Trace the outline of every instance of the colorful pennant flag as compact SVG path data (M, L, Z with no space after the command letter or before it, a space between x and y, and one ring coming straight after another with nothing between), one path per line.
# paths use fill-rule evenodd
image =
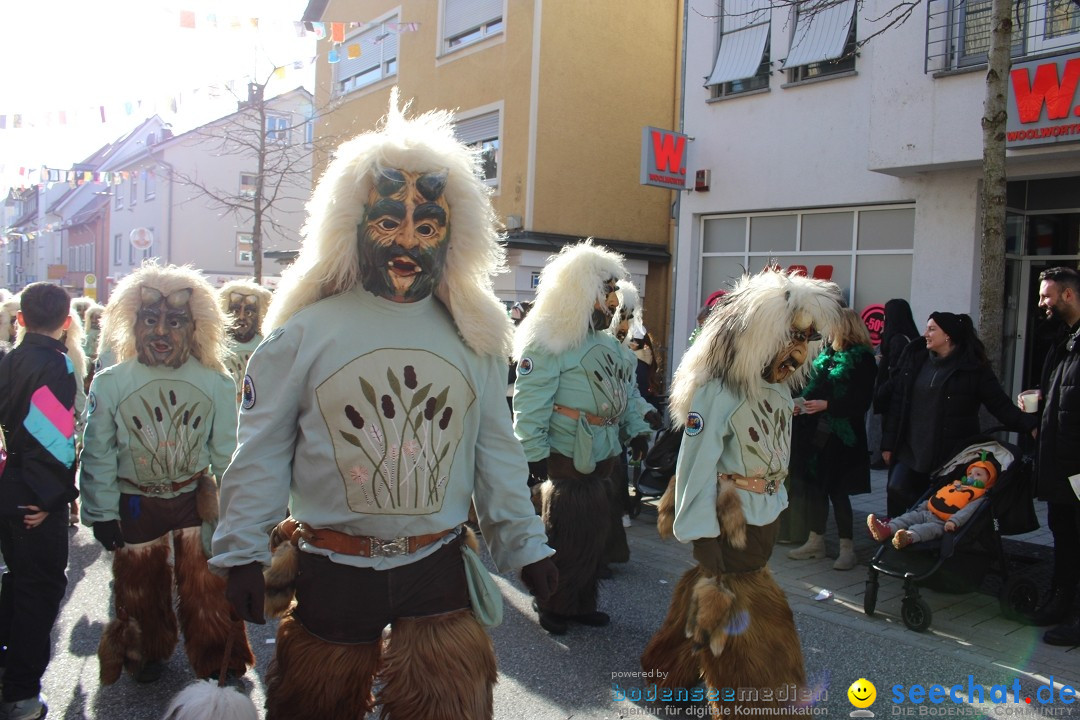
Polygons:
M361 48L359 44L351 44L347 46L347 57L350 59L355 59L361 57Z

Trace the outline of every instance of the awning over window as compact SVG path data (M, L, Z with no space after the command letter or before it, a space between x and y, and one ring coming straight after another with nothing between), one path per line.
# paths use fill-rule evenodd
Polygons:
M849 33L854 14L855 0L809 0L805 5L801 4L791 47L783 66L790 68L840 58L843 54L845 43Z
M720 46L713 70L705 85L711 86L746 78L753 77L761 64L770 29L769 0L727 0L724 4L723 25Z

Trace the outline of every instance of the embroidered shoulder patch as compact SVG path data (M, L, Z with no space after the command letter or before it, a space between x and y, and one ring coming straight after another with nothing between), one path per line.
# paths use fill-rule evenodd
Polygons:
M527 357L522 357L518 363L517 372L520 375L527 375L531 373L533 369L533 363L531 359Z
M96 394L92 391L87 394L87 411L88 415L93 413L96 408Z
M689 412L685 427L685 434L689 436L695 436L701 433L704 427L704 422L702 416L697 412Z
M242 409L250 410L255 405L256 399L256 394L254 384L250 375L245 375L244 377L242 391Z

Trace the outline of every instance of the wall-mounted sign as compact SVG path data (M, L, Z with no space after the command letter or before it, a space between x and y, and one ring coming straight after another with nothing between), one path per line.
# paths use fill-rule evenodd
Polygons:
M1080 55L1074 54L1014 64L1010 72L1006 130L1006 147L1017 148L1057 143L1080 142L1080 104L1076 100L1076 92L1080 79Z
M84 296L94 300L97 300L97 279L95 274L89 273L84 275Z
M686 187L688 137L683 133L645 126L642 135L640 184L680 190Z
M146 250L152 247L154 238L151 230L147 228L135 228L130 233L129 238L132 246L138 250Z
M878 304L874 304L868 306L861 311L861 319L866 326L870 334L872 344L876 347L880 344L884 328L885 318L885 310L884 305Z

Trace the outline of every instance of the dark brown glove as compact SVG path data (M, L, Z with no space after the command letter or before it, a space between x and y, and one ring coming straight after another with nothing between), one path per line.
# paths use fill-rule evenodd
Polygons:
M541 560L525 566L520 570L520 577L532 595L540 602L546 601L554 592L558 584L558 570L551 558L545 558Z
M631 456L633 460L638 461L642 460L648 452L649 444L649 440L648 436L637 436L630 440Z
M701 566L707 575L711 577L718 577L724 574L725 570L721 543L719 538L701 538L693 541L693 555L695 559Z
M106 550L110 552L123 547L125 544L122 531L118 520L94 522L92 526L94 536L103 546Z
M243 565L229 568L225 594L237 615L243 620L258 624L265 624L264 605L265 583L262 566L258 563L250 563Z
M536 461L531 461L528 463L529 469L529 484L532 485L544 482L548 479L548 462L546 458Z
M644 419L654 431L660 430L663 424L662 418L659 412L653 409L644 415Z

